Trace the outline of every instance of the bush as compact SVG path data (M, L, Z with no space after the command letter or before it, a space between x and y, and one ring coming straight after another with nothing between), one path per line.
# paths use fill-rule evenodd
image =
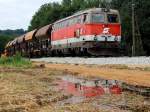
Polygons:
M12 67L20 67L27 68L32 66L32 63L28 60L24 58L22 58L20 54L17 53L15 56L11 57L4 57L0 58L0 64L1 66Z

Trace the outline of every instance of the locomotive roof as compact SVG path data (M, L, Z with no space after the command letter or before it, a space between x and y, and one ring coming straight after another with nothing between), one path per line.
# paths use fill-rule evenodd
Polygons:
M84 13L95 12L110 12L117 13L118 11L114 9L110 9L102 8L90 8L92 9L83 10L85 11L80 11L74 14L73 17L75 15L79 15Z
M67 19L69 19L75 16L81 15L82 14L95 12L96 13L101 12L105 12L118 13L118 10L113 9L99 8L90 8L92 9L83 10L73 14L73 15L57 21L56 20L55 24L63 21Z

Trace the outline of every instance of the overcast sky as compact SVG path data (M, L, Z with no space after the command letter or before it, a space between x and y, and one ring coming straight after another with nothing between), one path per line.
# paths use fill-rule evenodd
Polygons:
M4 30L5 29L21 29L19 28L27 29L27 28L29 25L32 18L32 17L35 13L40 7L41 5L49 2L60 1L62 0L0 0L0 29Z

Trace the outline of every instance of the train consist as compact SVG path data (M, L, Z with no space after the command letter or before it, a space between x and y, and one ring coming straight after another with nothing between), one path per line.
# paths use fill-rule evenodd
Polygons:
M89 55L100 56L114 56L118 55L120 50L121 34L121 25L119 12L117 10L101 8L94 8L78 12L71 16L57 21L55 23L51 24L48 25L38 29L36 29L21 36L16 38L8 43L5 48L5 53L7 56L11 56L16 54L18 52L23 56L29 57L48 56L68 56L66 55L73 56Z

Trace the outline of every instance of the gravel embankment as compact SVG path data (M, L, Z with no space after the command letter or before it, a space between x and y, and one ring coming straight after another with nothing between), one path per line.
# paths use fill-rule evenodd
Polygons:
M66 64L66 63L73 64L94 64L98 65L113 64L122 64L137 65L150 65L150 57L117 57L101 58L87 58L71 57L59 57L53 58L55 57L51 57L47 58L42 58L36 59L32 59L32 61L41 62L55 63Z

